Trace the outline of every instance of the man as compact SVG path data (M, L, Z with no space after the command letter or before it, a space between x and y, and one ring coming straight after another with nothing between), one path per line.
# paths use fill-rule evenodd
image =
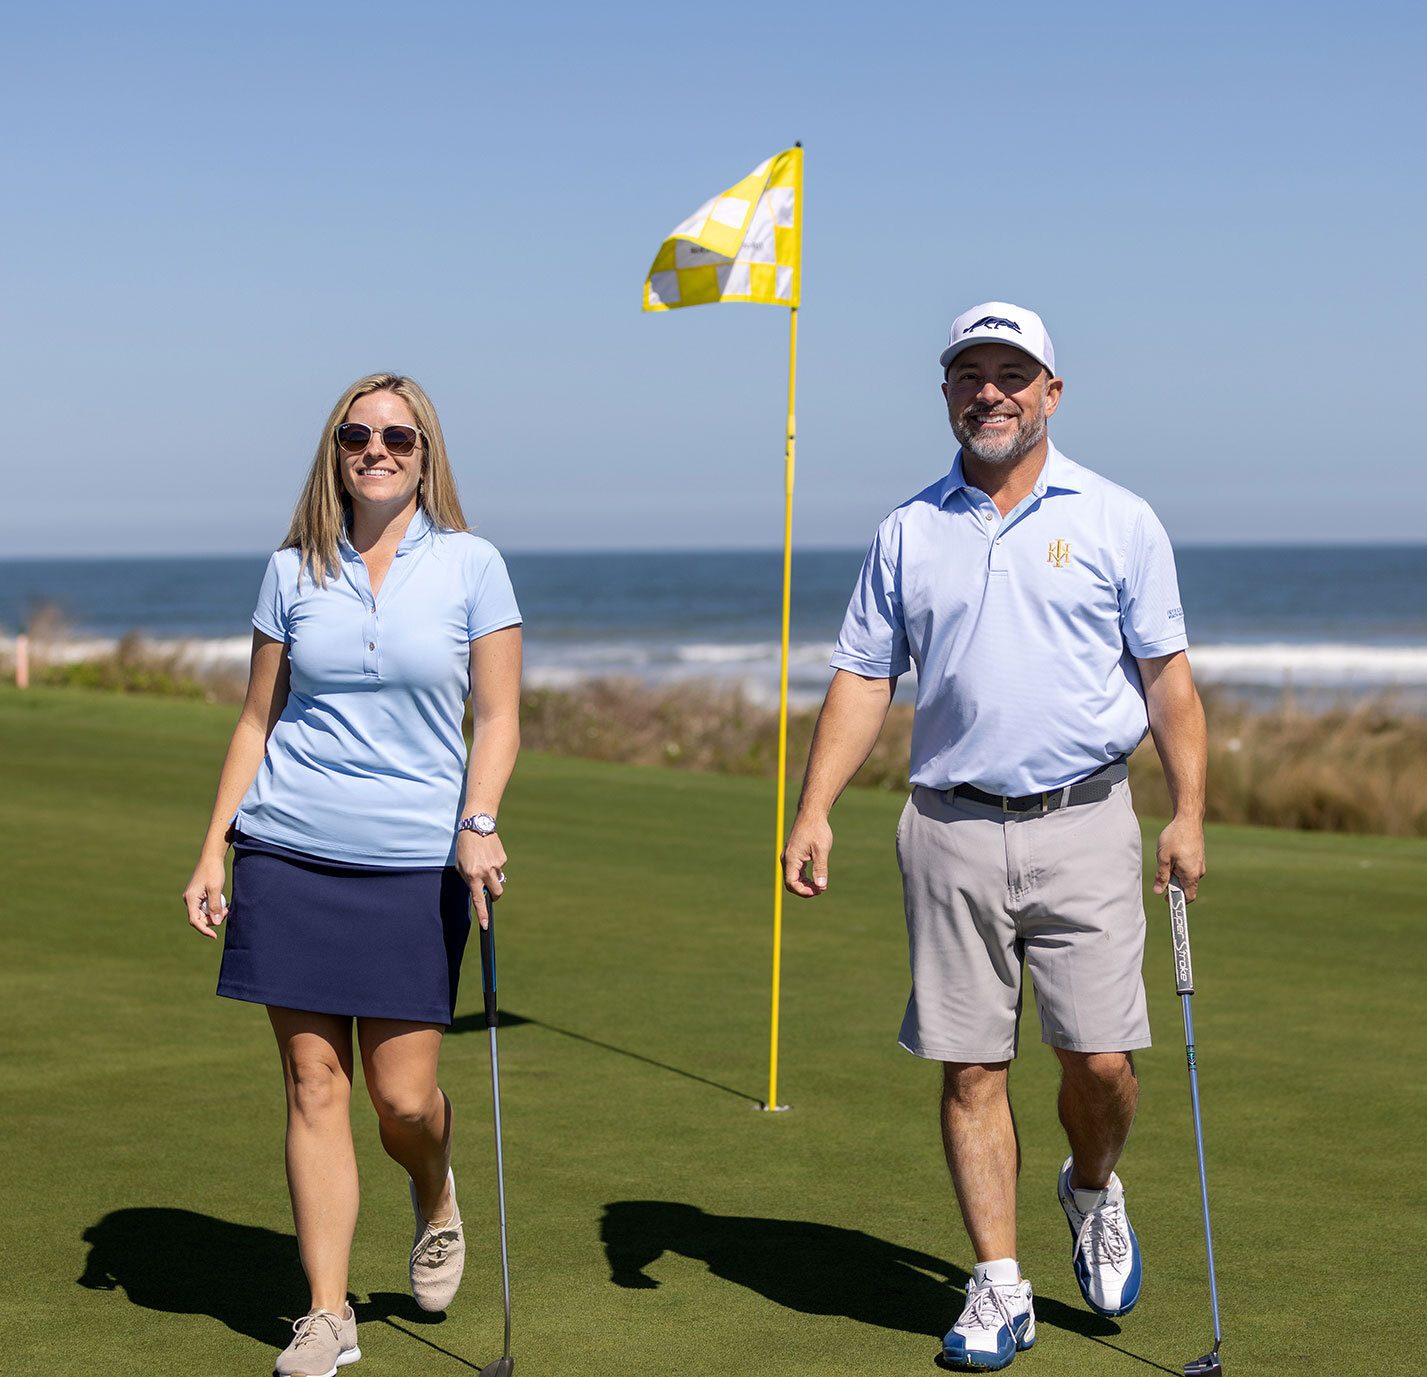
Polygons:
M987 302L957 317L941 361L949 420L961 448L948 474L895 510L878 528L844 621L784 861L787 889L813 898L829 888L830 808L872 749L902 672L919 669L909 772L914 786L897 831L913 983L899 1041L915 1055L943 1062L942 1136L950 1174L976 1259L964 1309L943 1340L947 1363L972 1370L1000 1370L1035 1342L1031 1286L1020 1274L1014 1238L1019 1145L1007 1091L1008 1062L1016 1055L1023 961L1033 973L1043 1038L1061 1061L1059 1112L1071 1149L1057 1188L1071 1230L1073 1271L1088 1305L1103 1315L1125 1314L1140 1296L1141 1260L1116 1168L1139 1094L1131 1051L1151 1044L1141 975L1144 929L1140 834L1129 799L1126 758L1150 729L1163 764L1175 815L1159 837L1154 892L1163 893L1173 873L1192 900L1204 869L1205 721L1190 671L1172 551L1160 524L1144 500L1070 461L1050 443L1045 428L1063 396L1050 339L1038 314L1004 302Z

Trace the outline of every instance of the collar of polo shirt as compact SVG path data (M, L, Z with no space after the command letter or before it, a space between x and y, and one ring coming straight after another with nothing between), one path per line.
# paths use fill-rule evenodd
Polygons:
M398 555L410 552L432 531L433 527L424 509L418 506L409 524L397 551ZM339 549L344 558L361 558L350 541L345 522L339 538Z
M1076 465L1057 450L1052 442L1048 447L1047 459L1032 490L1035 496L1040 497L1052 489L1069 492L1082 492L1082 485L1076 474ZM939 502L942 508L956 492L973 486L965 479L962 457L962 452L959 448L951 468L943 482Z

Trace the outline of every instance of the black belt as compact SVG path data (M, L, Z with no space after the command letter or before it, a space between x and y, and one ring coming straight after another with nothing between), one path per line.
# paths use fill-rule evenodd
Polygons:
M1056 790L1022 796L1008 796L990 793L969 784L962 784L941 792L945 801L969 800L1010 813L1049 812L1086 803L1105 801L1109 796L1114 785L1128 777L1128 764L1123 758L1102 767L1080 781Z

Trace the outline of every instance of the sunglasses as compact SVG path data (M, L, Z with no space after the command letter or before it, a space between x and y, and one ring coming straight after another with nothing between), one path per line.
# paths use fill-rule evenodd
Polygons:
M385 449L392 455L405 456L413 452L419 439L423 438L421 430L412 426L397 424L384 427L378 433ZM345 422L338 425L334 434L339 447L348 452L361 452L367 448L374 434L373 428L361 423Z

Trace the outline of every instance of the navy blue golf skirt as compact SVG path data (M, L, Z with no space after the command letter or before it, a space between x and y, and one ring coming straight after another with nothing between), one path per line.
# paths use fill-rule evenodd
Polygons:
M234 999L327 1014L449 1024L454 1016L460 968L471 925L469 889L454 868L391 869L330 861L240 835L234 841L233 886L217 993Z

